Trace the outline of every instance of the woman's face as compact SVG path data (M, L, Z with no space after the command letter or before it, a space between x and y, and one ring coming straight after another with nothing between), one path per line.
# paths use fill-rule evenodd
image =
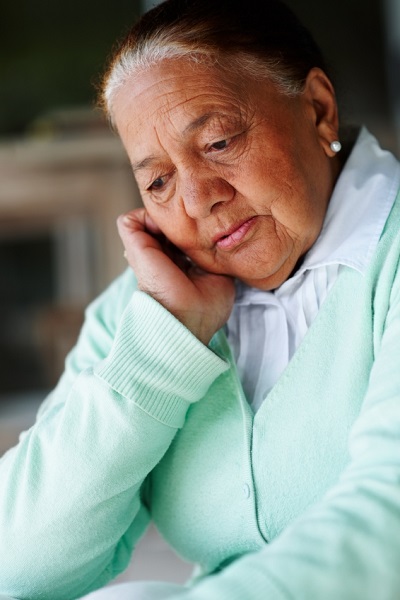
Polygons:
M312 246L320 232L338 169L328 144L336 137L337 120L336 106L329 80L317 69L311 71L303 94L293 98L282 95L270 81L257 81L234 74L230 76L217 69L180 60L165 60L126 82L116 94L113 118L131 162L146 210L169 240L206 271L233 276L261 289L274 289L287 279L304 253Z

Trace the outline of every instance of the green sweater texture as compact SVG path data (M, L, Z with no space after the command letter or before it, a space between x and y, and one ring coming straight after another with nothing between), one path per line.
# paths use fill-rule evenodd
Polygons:
M35 425L21 436L20 444L5 454L0 463L0 592L22 600L72 600L106 584L126 568L135 545L152 519L161 534L183 558L199 565L200 575L178 596L182 600L370 600L400 599L400 198L394 205L366 275L344 267L300 347L256 414L246 402L224 331L217 332L207 348L150 296L137 290L134 275L129 269L88 308L85 323L59 384L40 409Z

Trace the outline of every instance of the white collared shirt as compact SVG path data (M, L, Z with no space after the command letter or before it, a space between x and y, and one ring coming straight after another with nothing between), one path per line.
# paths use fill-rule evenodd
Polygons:
M272 388L297 349L336 280L342 266L350 267L364 274L374 253L400 186L400 164L391 153L381 149L377 141L366 129L362 129L352 152L339 177L332 195L321 232L316 242L306 255L300 269L277 289L272 292L261 291L238 282L235 304L227 324L228 339L233 348L239 373L246 396L255 411L259 408L268 393Z

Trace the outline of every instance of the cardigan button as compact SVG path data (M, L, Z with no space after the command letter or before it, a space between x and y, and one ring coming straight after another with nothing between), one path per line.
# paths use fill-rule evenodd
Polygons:
M250 489L249 485L245 483L243 486L243 493L246 499L248 499L250 496Z

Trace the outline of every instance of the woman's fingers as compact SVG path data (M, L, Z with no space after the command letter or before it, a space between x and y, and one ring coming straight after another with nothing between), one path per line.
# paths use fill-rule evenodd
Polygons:
M165 238L158 227L148 215L145 209L137 209L120 217L117 222L119 233L125 248L126 257L136 276L139 288L153 297L185 325L202 341L207 343L212 336L226 321L230 313L234 297L234 289L233 280L225 276L208 273L195 265L177 248Z
M135 210L120 216L117 220L117 224L118 230L128 256L129 256L131 250L139 250L149 246L155 247L158 244L154 236L161 233L159 229L147 215L145 208Z

